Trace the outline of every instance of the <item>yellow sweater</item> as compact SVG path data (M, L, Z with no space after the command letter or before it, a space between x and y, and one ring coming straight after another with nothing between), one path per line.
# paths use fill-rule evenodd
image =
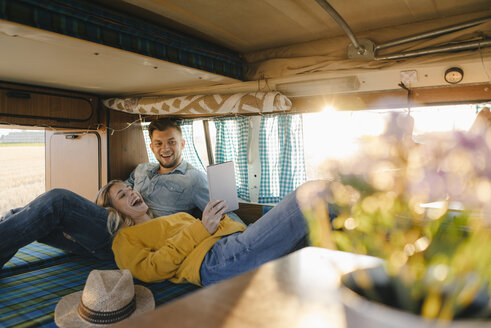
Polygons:
M206 254L221 237L246 229L244 225L233 221L227 216L221 221L216 232L211 236L200 221L187 213L178 213L172 215L161 217L133 226L124 228L117 232L112 244L115 260L120 269L129 269L134 277L146 282L155 282L162 281L167 279L175 283L181 283L188 282L199 285L201 284L199 269Z

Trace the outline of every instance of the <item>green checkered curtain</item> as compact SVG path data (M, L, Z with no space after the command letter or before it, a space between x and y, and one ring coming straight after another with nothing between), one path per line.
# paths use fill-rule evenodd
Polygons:
M248 185L248 168L247 161L248 147L247 149L250 123L249 118L243 117L236 117L232 118L225 118L213 119L216 129L216 148L215 153L216 163L222 163L228 161L233 161L235 165L235 172L238 196L242 199L248 201L250 200Z
M150 147L151 140L150 139L148 132L148 124L143 125L142 123L141 127L142 125L143 134L146 147L147 154L149 162L152 163L158 163L158 162L153 153Z
M204 167L198 154L194 144L193 133L193 120L182 120L178 122L181 128L183 137L186 143L184 148L182 152L183 159L199 170L206 172ZM143 133L145 141L148 158L150 163L158 163L158 162L150 148L150 139L148 133L148 125L142 125Z
M306 175L303 146L303 141L302 118L301 114L289 115L279 114L264 116L261 121L259 147L261 166L261 179L258 203L277 203L286 195L293 190L306 181Z
M182 153L184 159L193 166L201 171L206 172L205 168L199 156L194 144L193 124L193 120L181 120L178 122L181 128L183 137L185 141L185 146Z
M481 109L482 111L482 108L487 107L491 108L491 103L487 104L477 104L476 109L478 113Z

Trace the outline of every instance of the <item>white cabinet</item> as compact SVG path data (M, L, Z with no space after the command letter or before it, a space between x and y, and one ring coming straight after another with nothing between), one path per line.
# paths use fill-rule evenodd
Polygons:
M52 131L46 130L46 190L57 188L63 188L68 189L90 200L94 200L96 194L100 187L107 182L106 134L102 131L81 131L77 130L63 131Z

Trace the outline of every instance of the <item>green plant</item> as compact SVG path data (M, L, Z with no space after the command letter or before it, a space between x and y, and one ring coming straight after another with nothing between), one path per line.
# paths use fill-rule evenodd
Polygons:
M357 159L330 167L332 176L329 199L323 199L324 203L335 203L339 208L339 214L332 222L333 232L319 227L319 208L305 213L311 225L311 239L314 245L325 246L332 242L340 250L375 256L384 259L384 269L389 278L393 303L408 311L422 315L428 318L451 319L464 317L491 318L491 229L489 219L491 204L491 131L474 134L456 133L451 143L443 147L439 141L429 145L416 145L410 138L408 117L394 115L384 136L367 141L366 146ZM358 285L363 286L366 296L375 300L382 300L369 276L361 274L358 278ZM464 211L453 211L448 208L456 201L464 205ZM437 200L442 202L430 209L422 204Z

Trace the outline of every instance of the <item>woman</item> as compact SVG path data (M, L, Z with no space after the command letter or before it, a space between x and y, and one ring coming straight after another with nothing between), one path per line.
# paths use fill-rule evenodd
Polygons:
M145 281L152 281L168 279L177 282L189 281L198 284L209 284L254 268L265 262L288 253L302 237L306 236L306 227L299 210L293 193L260 220L246 229L245 226L226 217L222 220L225 209L222 201L211 201L205 208L201 222L185 212L154 220L161 223L151 225L146 224L152 217L140 195L120 181L112 181L99 191L96 204L68 190L62 189L53 189L41 195L24 207L11 210L0 218L0 268L21 248L36 240L68 251L79 255L90 256L105 260L113 258L112 244L119 267L134 267L136 276ZM168 273L164 275L159 272L148 270L143 265L154 263L159 257L163 260L155 265L160 270L169 258L173 261ZM128 260L143 259L142 254L133 255L142 244L146 250L160 246L161 252L147 252L146 262L138 264ZM126 242L135 242L138 238L142 241L134 245ZM143 235L133 237L133 230ZM135 226L130 229L121 229L130 226ZM295 230L290 236L289 230ZM129 256L122 256L122 251Z
M287 254L305 239L308 229L297 202L298 189L288 195L270 211L257 221L247 227L223 215L225 208L223 201L211 200L204 210L202 220L197 219L186 213L180 213L153 219L140 195L121 181L113 180L99 191L96 203L109 209L108 229L114 236L112 247L117 265L121 269L129 269L136 278L148 282L167 280L177 283L187 282L206 286L232 277L255 268L266 262Z

